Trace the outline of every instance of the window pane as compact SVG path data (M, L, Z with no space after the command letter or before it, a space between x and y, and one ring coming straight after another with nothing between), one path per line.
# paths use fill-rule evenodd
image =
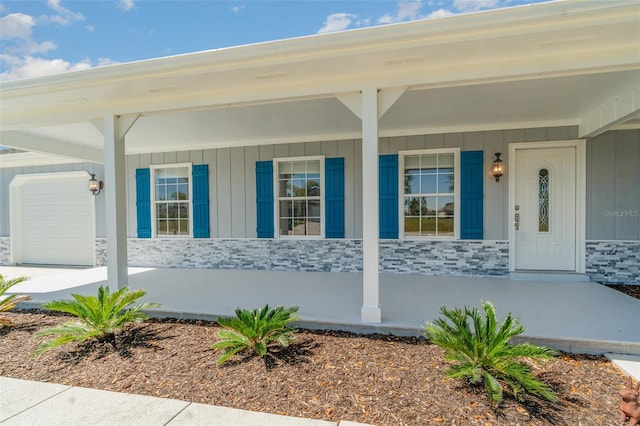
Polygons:
M314 217L318 218L318 222L321 214L321 205L320 200L309 200L308 203L308 214L310 217Z
M421 164L421 169L427 173L434 173L436 172L437 164L437 155L433 154L424 154L420 156Z
M292 173L296 174L297 175L304 175L302 176L303 178L305 173L306 175L306 161L295 161L291 163L292 165Z
M179 221L177 220L169 220L167 221L168 235L178 235L179 225Z
M441 216L438 220L438 236L454 236L454 221L453 217L447 217L443 218Z
M310 196L320 196L321 194L320 188L319 177L317 178L319 179L312 179L307 181L307 195Z
M405 156L404 161L405 172L403 173L407 174L411 172L412 171L417 171L420 167L420 157L416 155L408 155L410 156Z
M437 197L438 216L454 216L454 197Z
M179 185L178 186L178 193L179 191L178 198L180 200L188 200L189 198L189 192L188 185L186 184L181 184Z
M189 217L189 205L186 203L180 203L180 206L179 217L183 219L188 219Z
M298 218L294 218L296 219L293 219L293 235L306 235L306 220Z
M166 235L167 233L167 221L165 220L158 220L156 223L157 230L157 234L160 235Z
M288 217L292 217L293 213L293 202L288 200L280 200L279 205L279 214L281 218Z
M430 211L428 208L427 203L427 197L421 197L420 200L420 215L423 216L430 214ZM431 212L432 215L434 213L432 212Z
M307 223L307 227L308 235L314 235L319 236L321 227L320 224L320 218L318 217L310 217Z
M294 179L293 182L293 192L292 196L297 197L302 197L306 196L306 180L304 179Z
M549 232L549 171L546 169L541 169L538 176L539 180L539 232Z
M438 188L437 193L454 193L454 173L438 173Z
M292 228L292 223L290 218L281 218L279 222L280 222L280 235L291 235L290 232Z
M292 196L292 184L291 180L279 180L279 197L288 197Z
M306 205L306 201L303 200L299 201L297 200L293 202L293 214L292 216L296 218L306 217L307 215Z
M178 216L178 208L179 204L177 203L169 203L167 204L168 216L170 218L177 218Z
M404 176L404 194L416 194L420 193L420 186L419 175L418 171L416 171Z
M435 217L427 217L422 219L421 226L421 234L423 235L430 236L434 236L438 234L436 234L437 224L437 218Z
M454 154L452 153L446 153L444 154L439 154L438 157L438 168L442 169L443 168L449 168L453 171L454 163Z
M310 160L308 161L307 162L307 168L306 172L311 175L312 174L317 174L319 178L320 168L320 161L318 160Z
M421 207L420 198L418 197L405 197L405 205L404 209L405 213L405 216L416 216L420 215L420 211Z
M437 207L437 197L425 197L426 203L426 210L427 208L426 214L432 216L436 215Z
M178 185L174 184L168 184L166 188L167 192L168 199L171 200L177 200L178 198Z
M156 183L165 183L165 177L166 175L165 170L167 169L155 169L155 175Z
M166 187L163 185L159 185L159 184L155 186L155 200L166 200Z
M186 219L182 219L178 221L179 223L179 230L178 234L181 235L189 235L189 221Z
M425 194L432 194L437 193L437 175L433 174L423 174L421 177L421 188L420 193Z
M156 217L159 219L163 219L167 218L168 213L167 212L167 205L165 204L156 204Z
M278 165L278 170L281 177L284 177L281 175L290 175L292 171L291 162L284 161L286 162L279 162Z
M416 217L406 216L404 222L404 227L405 235L410 236L420 236L420 218Z

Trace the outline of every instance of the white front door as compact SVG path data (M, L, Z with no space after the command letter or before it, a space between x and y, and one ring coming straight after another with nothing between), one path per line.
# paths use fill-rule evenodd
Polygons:
M515 231L515 270L576 271L576 147L542 148L520 149L515 150L515 197L512 214Z

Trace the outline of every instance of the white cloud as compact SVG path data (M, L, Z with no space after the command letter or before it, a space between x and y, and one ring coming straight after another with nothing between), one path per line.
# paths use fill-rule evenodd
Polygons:
M134 8L135 6L135 1L133 0L119 0L118 3L119 8L125 11L128 11Z
M35 24L35 20L32 16L20 13L13 13L0 18L0 38L3 39L13 39L11 38L25 39L31 36L32 28Z
M47 4L56 14L52 15L42 16L38 20L44 23L53 23L62 26L67 26L77 21L84 21L85 19L84 15L78 12L74 12L64 7L60 4L60 0L47 0Z
M407 21L420 19L424 17L421 13L421 10L423 5L421 0L414 1L399 1L398 8L395 14L388 13L384 15L378 19L378 23L383 24L387 24L397 22Z
M401 20L414 20L420 18L420 10L422 7L422 2L419 0L417 1L404 1L400 2L398 9L397 18Z
M453 6L457 9L462 12L468 12L477 11L483 9L487 9L496 8L501 6L500 0L453 0Z
M347 29L357 17L357 15L346 13L335 13L328 16L325 21L323 27L318 30L318 33L325 33L339 31Z
M231 12L235 13L239 13L241 11L245 9L245 5L241 5L239 6L234 6L230 8Z
M427 15L427 18L432 18L434 19L446 17L455 15L455 13L445 9L439 9L435 11L434 11Z
M8 70L0 74L0 80L4 81L49 75L72 71L76 71L114 64L117 63L107 58L101 58L94 63L88 59L84 59L75 63L71 63L62 59L47 59L30 56L21 57L6 55L0 55L0 61L4 67Z

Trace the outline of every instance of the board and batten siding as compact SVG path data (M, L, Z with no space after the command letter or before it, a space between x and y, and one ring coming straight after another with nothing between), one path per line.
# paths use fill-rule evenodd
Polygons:
M400 151L411 150L450 148L459 148L463 151L484 151L484 235L484 240L508 240L508 179L510 170L509 157L509 143L566 140L578 139L578 128L574 126L563 126L561 127L519 129L471 132L380 138L380 154L395 154ZM491 166L497 152L501 152L506 171L498 183L490 174Z
M86 171L89 173L96 174L96 178L103 180L104 178L103 165L94 163L73 163L49 165L25 167L4 168L0 168L0 237L9 237L11 233L10 224L10 190L9 186L11 182L16 175L23 174L51 173L79 171ZM97 196L95 199L96 205L95 209L96 221L96 237L105 237L104 196Z
M640 240L640 130L621 130L619 131L610 131L587 141L587 193L586 197L587 213L587 240L627 240L636 241Z
M207 164L209 168L209 198L211 238L256 238L256 215L255 162L260 161L267 161L275 158L320 155L327 157L343 157L345 161L345 238L362 238L361 215L361 142L352 140L251 146L148 154L127 155L128 221L128 237L137 238L137 222L135 206L135 170L161 164L176 164L180 163Z
M361 197L362 187L361 140L344 140L290 144L283 144L131 155L127 156L127 190L128 236L136 239L135 169L158 164L188 163L209 165L211 238L256 238L255 162L281 157L316 155L345 158L345 238L362 238L362 206ZM587 240L640 240L640 218L633 214L640 208L640 130L608 131L587 141ZM485 163L484 200L484 240L506 240L508 236L508 175L510 171L508 148L509 143L576 139L578 130L575 126L565 127L539 128L380 138L379 154L394 154L401 150L447 148L460 148L464 150L483 150ZM46 173L84 170L104 179L103 165L91 163L73 163L56 165L8 168L0 168L0 237L10 237L9 184L16 174ZM502 152L506 167L505 174L498 183L489 175L494 152ZM96 237L104 237L104 198L101 194L96 199Z
M320 155L331 157L343 157L345 161L345 238L362 238L362 161L360 140L343 140L316 142L267 145L134 155L127 156L128 178L128 236L136 238L135 187L135 169L158 164L188 163L209 165L210 209L211 238L256 238L255 163L275 158ZM509 143L577 139L577 126L473 132L380 138L379 154L395 154L403 150L411 150L445 148L459 148L464 151L484 150L484 195L484 240L506 240L508 236L507 214L508 200L508 176L509 170L508 147ZM489 174L495 152L502 152L507 171L499 183Z

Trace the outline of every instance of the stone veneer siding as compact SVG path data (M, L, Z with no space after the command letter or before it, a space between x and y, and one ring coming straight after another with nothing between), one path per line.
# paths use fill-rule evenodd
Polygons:
M586 255L585 270L586 274L590 276L592 281L614 284L640 284L640 241L586 241Z
M212 239L128 239L129 265L135 266L195 268L249 269L305 271L362 272L362 240L330 240ZM509 245L507 241L440 241L380 240L380 270L384 273L475 276L503 276L508 274L509 258ZM586 241L586 273L593 281L607 283L640 284L640 241ZM0 237L0 265L8 265L10 261L10 237ZM96 265L101 266L106 265L106 240L100 237L96 242Z
M10 241L10 237L0 237L0 265L10 265L11 254Z
M472 276L503 276L509 274L509 241L463 241L385 240L380 240L380 268L382 272L405 274Z
M129 239L128 246L129 266L188 268L241 269L293 271L362 272L362 241L345 239L303 240L268 239L157 239ZM380 271L384 273L479 276L508 274L508 243L504 241L420 241L380 240ZM106 262L105 239L96 239L96 263L103 266Z

